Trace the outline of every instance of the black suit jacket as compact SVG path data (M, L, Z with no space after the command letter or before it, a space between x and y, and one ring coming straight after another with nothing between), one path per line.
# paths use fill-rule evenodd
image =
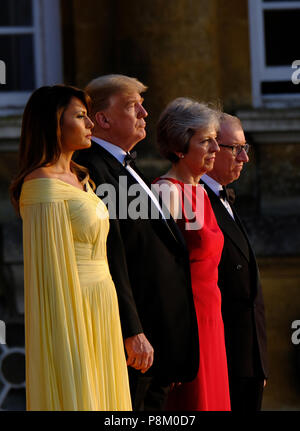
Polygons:
M267 377L266 327L264 305L259 273L255 256L246 232L232 204L231 206L234 214L234 221L218 197L209 187L205 185L215 216L224 236L224 245L219 266L219 276L218 283L222 296L222 313L224 324L229 377L256 377L263 378Z
M140 196L141 207L149 204L150 199L131 175L116 158L95 142L89 149L80 151L75 157L76 162L88 168L92 179L96 183L98 196L107 204L110 214L110 229L107 241L108 261L118 296L122 329L124 338L144 332L154 349L154 364L146 374L154 375L165 383L192 380L196 375L199 361L198 352L198 336L196 316L193 303L189 265L188 252L180 232L172 219L167 222L162 219L139 218L135 220L131 218L122 218L122 211L135 207L135 199ZM107 194L103 193L103 189L107 188L106 184L112 185L115 192L116 203L107 203ZM141 192L134 196L128 196L128 188L133 185ZM110 196L115 194L111 189ZM117 218L114 217L116 211Z

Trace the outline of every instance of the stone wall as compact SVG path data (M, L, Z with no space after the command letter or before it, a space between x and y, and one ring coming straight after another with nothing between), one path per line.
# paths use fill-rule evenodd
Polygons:
M178 96L191 96L205 101L222 104L227 112L235 112L241 119L252 148L249 162L242 173L240 180L232 185L237 194L236 205L248 229L250 238L259 257L267 313L270 365L271 373L264 404L265 409L296 409L299 405L299 351L290 343L290 325L292 320L300 318L299 274L300 238L299 164L300 160L300 112L288 110L264 110L254 111L251 107L251 86L247 0L145 0L141 3L134 0L61 0L65 82L82 87L92 78L109 73L123 73L137 77L150 87L145 96L145 106L149 113L147 120L147 139L137 145L139 166L150 180L167 170L169 164L159 156L155 148L155 125L161 111L168 102ZM22 340L14 341L14 325L22 325L22 264L20 223L9 202L8 186L16 170L18 141L21 120L20 116L0 117L0 319L3 315L11 327L11 345L22 345ZM0 409L2 400L1 396L8 386L0 380ZM24 402L16 394L15 405L21 407ZM4 352L3 348L0 352L0 367ZM21 378L18 389L23 390Z
M137 146L139 166L151 180L167 170L169 164L160 158L155 148L155 125L161 111L168 102L177 96L191 96L202 100L221 104L227 112L237 113L242 120L248 140L252 146L249 163L245 167L239 181L232 185L237 194L236 205L247 227L253 245L259 257L266 305L270 364L270 377L265 395L264 408L269 410L299 409L299 350L290 343L292 319L300 319L299 278L300 235L299 186L299 158L300 154L299 113L288 110L254 111L251 107L251 76L247 0L146 0L140 3L133 0L106 1L86 0L83 15L78 14L84 1L73 0L74 10L80 20L75 24L77 36L73 53L65 52L65 59L73 55L76 60L76 74L73 82L82 87L90 78L107 73L123 73L135 76L148 85L149 89L145 95L145 106L149 113L147 120L147 139ZM91 31L85 31L90 25Z
M247 14L247 0L195 0L147 0L140 2L133 0L65 0L62 4L62 14L64 45L64 60L66 81L82 87L92 78L108 73L122 73L137 77L150 88L145 96L145 106L149 113L147 130L149 134L144 144L139 146L142 154L149 157L157 154L153 146L155 139L155 125L161 111L170 100L180 96L192 97L205 101L224 105L227 110L251 105L251 92L248 27Z

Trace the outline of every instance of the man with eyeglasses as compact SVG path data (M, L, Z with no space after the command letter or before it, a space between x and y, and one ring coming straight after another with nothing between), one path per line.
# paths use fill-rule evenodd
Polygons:
M219 266L219 278L218 283L222 296L222 313L224 324L230 388L231 405L232 411L257 411L261 409L263 390L267 378L266 337L265 316L263 298L258 269L254 252L251 246L246 232L236 212L226 186L232 182L238 179L245 163L249 161L248 154L249 146L246 142L241 122L238 118L227 114L222 114L220 120L220 127L217 139L220 149L216 154L214 168L201 178L209 197L218 223L224 235L224 245L221 260Z

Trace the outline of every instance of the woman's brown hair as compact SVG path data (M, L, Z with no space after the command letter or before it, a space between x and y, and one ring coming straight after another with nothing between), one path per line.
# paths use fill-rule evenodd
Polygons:
M84 105L89 113L91 103L90 98L84 91L74 87L66 85L43 86L34 92L29 99L23 114L19 153L19 163L18 172L10 187L11 202L19 214L19 201L22 185L25 177L36 169L44 166L54 164L59 158L62 151L61 134L61 127L63 115L73 97L78 98ZM80 181L86 180L90 181L87 169L77 164L72 159L71 164L71 169L77 176Z

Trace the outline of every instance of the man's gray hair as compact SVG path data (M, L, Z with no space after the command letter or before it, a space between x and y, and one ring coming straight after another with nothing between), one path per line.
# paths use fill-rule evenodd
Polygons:
M109 107L110 101L111 96L121 92L126 93L130 93L134 92L141 93L146 91L147 87L137 79L129 76L118 74L111 74L107 75L101 76L95 79L88 83L85 89L91 98L92 102L91 113L92 118L99 111L107 109Z
M218 129L219 123L219 113L215 110L211 108L205 103L201 103L193 99L180 97L169 103L160 116L157 126L157 142L159 150L162 156L174 163L176 163L179 159L175 152L181 152L184 154L188 153L190 139L199 129L204 131L212 126Z
M238 126L242 128L242 124L240 119L236 116L231 115L224 112L221 112L219 118L220 128L223 124L228 123Z

